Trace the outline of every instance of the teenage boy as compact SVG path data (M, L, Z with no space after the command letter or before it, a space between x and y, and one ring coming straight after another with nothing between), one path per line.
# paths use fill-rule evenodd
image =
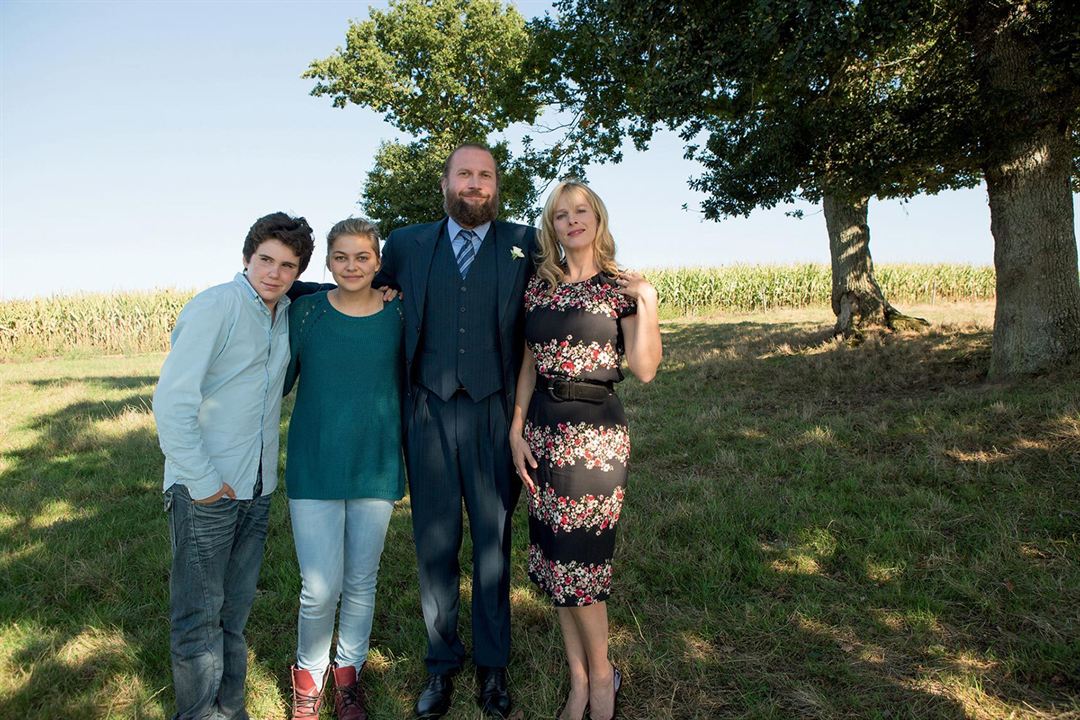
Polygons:
M305 220L277 212L255 221L242 247L244 270L230 282L200 292L182 309L171 337L172 347L162 369L153 400L160 445L164 453L164 506L168 515L172 557L170 584L170 648L177 709L174 720L247 720L244 701L247 651L243 632L252 606L266 538L271 494L276 487L280 410L284 377L289 356L287 290L307 266L314 247L311 229Z

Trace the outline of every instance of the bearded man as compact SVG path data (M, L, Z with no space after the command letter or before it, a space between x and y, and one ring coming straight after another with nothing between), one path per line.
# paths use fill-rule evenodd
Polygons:
M447 158L440 183L447 217L432 223L409 226L391 232L383 250L382 268L374 283L403 291L406 316L405 358L407 366L406 455L422 608L428 635L427 681L414 709L417 719L441 718L450 708L453 679L464 663L465 650L457 631L460 574L459 557L463 534L462 501L467 512L472 543L472 656L477 669L478 703L488 717L506 718L511 705L506 672L510 647L509 571L511 516L521 488L513 471L507 436L523 349L523 293L534 266L535 228L496 220L499 207L499 173L490 149L478 144L459 145Z

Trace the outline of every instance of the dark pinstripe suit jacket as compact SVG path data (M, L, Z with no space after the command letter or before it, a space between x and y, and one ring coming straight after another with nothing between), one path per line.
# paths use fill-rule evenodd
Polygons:
M533 258L536 251L535 227L495 220L489 231L494 234L497 281L497 332L502 368L508 418L512 416L517 376L521 361L524 341L523 328L524 322L523 299L525 287L534 270ZM412 392L414 381L414 363L422 347L424 335L423 319L429 276L437 242L446 233L447 219L436 222L409 226L393 231L383 247L381 269L374 282L375 286L387 285L399 289L404 295L405 323L405 353L407 366L408 392ZM513 248L520 250L521 258Z

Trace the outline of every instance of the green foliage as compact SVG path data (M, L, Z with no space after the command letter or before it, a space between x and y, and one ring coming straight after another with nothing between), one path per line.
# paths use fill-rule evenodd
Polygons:
M312 62L304 77L317 79L312 95L329 95L337 108L350 103L371 108L384 114L387 122L412 135L451 135L463 141L483 139L515 122L533 120L538 110L535 100L520 92L530 40L523 19L514 7L494 0L395 0L386 12L372 8L366 21L349 23L345 46L326 59Z
M1015 162L1015 147L1040 136L1048 127L1055 134L1062 133L1071 147L1073 172L1080 159L1080 15L1074 3L1063 0L1009 0L1004 2L982 3L971 0L953 0L945 6L954 14L959 30L955 35L956 55L962 55L963 64L956 70L938 65L927 65L917 77L920 86L956 84L958 76L971 82L974 123L972 130L978 139L977 155L984 168Z
M385 238L395 228L418 222L428 221L442 216L442 196L438 185L446 152L440 147L432 150L428 143L414 142L405 145L394 142L383 142L377 151L374 165L368 174L363 193L365 214L377 221L381 235Z
M365 211L378 222L380 232L384 238L395 228L418 222L428 222L443 216L443 200L439 184L445 161L455 144L441 144L431 140L421 140L405 144L387 142L381 143L363 192ZM501 216L534 220L538 213L538 194L533 182L533 174L524 158L513 159L505 141L490 147L500 171Z
M540 88L578 121L566 143L577 162L618 158L621 141L629 136L639 148L647 145L656 126L677 129L686 142L686 155L702 164L704 172L689 183L707 196L701 208L708 219L741 214L801 197L816 201L825 193L855 197L901 197L976 184L997 134L1026 131L1000 119L1014 98L989 97L980 91L979 40L1016 24L1034 36L1043 53L1035 59L1030 83L1044 83L1060 122L1069 117L1075 128L1080 88L1077 14L1060 1L986 3L979 0L928 2L921 0L811 0L795 3L729 0L706 3L641 2L636 0L560 0L556 16L532 22L538 49L549 58Z
M453 148L464 142L486 143L514 123L534 121L540 110L538 98L522 90L528 83L531 40L523 18L513 7L494 0L394 0L386 11L371 9L369 20L349 23L345 45L328 58L312 62L304 77L317 80L311 95L330 97L337 108L353 103L383 113L386 122L418 139L407 143L383 142L362 194L364 212L377 221L384 233L401 225L432 220L444 214L438 184L443 162ZM496 157L503 171L502 199L505 217L530 217L537 195L531 181L538 165L535 158L513 158L504 141L496 144Z

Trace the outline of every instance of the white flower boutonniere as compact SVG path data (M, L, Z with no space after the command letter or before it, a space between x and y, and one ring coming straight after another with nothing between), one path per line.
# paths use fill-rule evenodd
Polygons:
M511 257L514 259L521 259L525 257L524 253L520 247L515 245L511 249Z

